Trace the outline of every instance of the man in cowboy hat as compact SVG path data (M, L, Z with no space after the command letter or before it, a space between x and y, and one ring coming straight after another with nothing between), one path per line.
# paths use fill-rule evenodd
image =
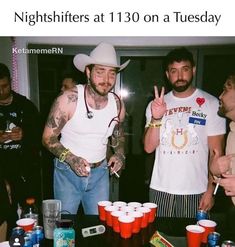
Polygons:
M43 143L47 149L55 155L54 184L54 197L62 201L62 210L66 210L75 215L81 202L85 213L86 214L98 214L97 204L99 200L109 200L109 172L118 176L118 172L123 166L125 161L124 150L124 137L121 125L124 119L125 113L124 104L116 94L110 93L115 85L117 74L126 67L129 61L121 65L117 64L116 52L112 45L105 43L100 43L89 55L79 54L74 57L74 64L77 69L86 73L88 83L85 85L77 85L75 89L67 90L56 99L51 109L43 134ZM107 162L106 158L107 145L109 136L114 153Z

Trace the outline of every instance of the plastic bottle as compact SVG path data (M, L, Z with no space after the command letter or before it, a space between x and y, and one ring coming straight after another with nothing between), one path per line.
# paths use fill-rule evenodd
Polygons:
M24 217L26 218L30 218L35 219L35 226L38 225L38 210L35 202L35 198L31 197L26 199L26 205L24 209Z
M66 219L62 219L56 222L56 224L57 228L54 229L54 247L75 247L75 231L73 228L73 224L72 220Z

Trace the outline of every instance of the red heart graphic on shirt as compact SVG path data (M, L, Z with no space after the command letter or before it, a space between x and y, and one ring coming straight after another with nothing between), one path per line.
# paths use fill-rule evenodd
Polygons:
M201 98L199 96L196 100L196 101L201 108L201 104L202 106L205 102L205 98Z

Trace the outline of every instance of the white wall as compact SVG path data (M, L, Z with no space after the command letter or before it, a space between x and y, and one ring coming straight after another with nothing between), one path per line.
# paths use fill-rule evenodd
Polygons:
M16 37L17 48L27 48L28 43L35 44L45 44L68 45L96 45L102 41L109 42L116 46L121 47L148 47L155 46L153 47L176 46L188 46L207 45L230 44L235 44L235 37ZM19 93L30 97L29 92L29 76L27 54L18 54L17 61L18 59L18 69L19 89ZM9 37L0 37L0 61L4 62L11 67L11 45Z

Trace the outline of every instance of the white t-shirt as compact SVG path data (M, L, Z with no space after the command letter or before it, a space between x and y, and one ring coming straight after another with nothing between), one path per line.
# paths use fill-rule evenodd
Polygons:
M184 98L175 97L171 91L164 98L167 105L167 111L162 120L162 125L160 128L160 145L156 148L154 166L150 186L150 188L161 191L173 194L199 194L206 191L208 182L208 136L213 136L225 134L225 119L218 116L217 113L219 104L217 99L213 96L197 88L190 97ZM151 101L146 110L146 126L151 120Z
M93 112L93 118L88 119L84 98L84 85L77 85L78 93L78 97L77 106L74 114L70 120L66 123L61 132L61 143L67 148L74 154L85 159L90 163L98 162L104 159L106 156L108 137L112 135L114 128L118 121L112 121L117 118L117 106L116 101L113 94L111 93L108 94L108 102L106 106L102 109L98 110L89 108L89 110Z

